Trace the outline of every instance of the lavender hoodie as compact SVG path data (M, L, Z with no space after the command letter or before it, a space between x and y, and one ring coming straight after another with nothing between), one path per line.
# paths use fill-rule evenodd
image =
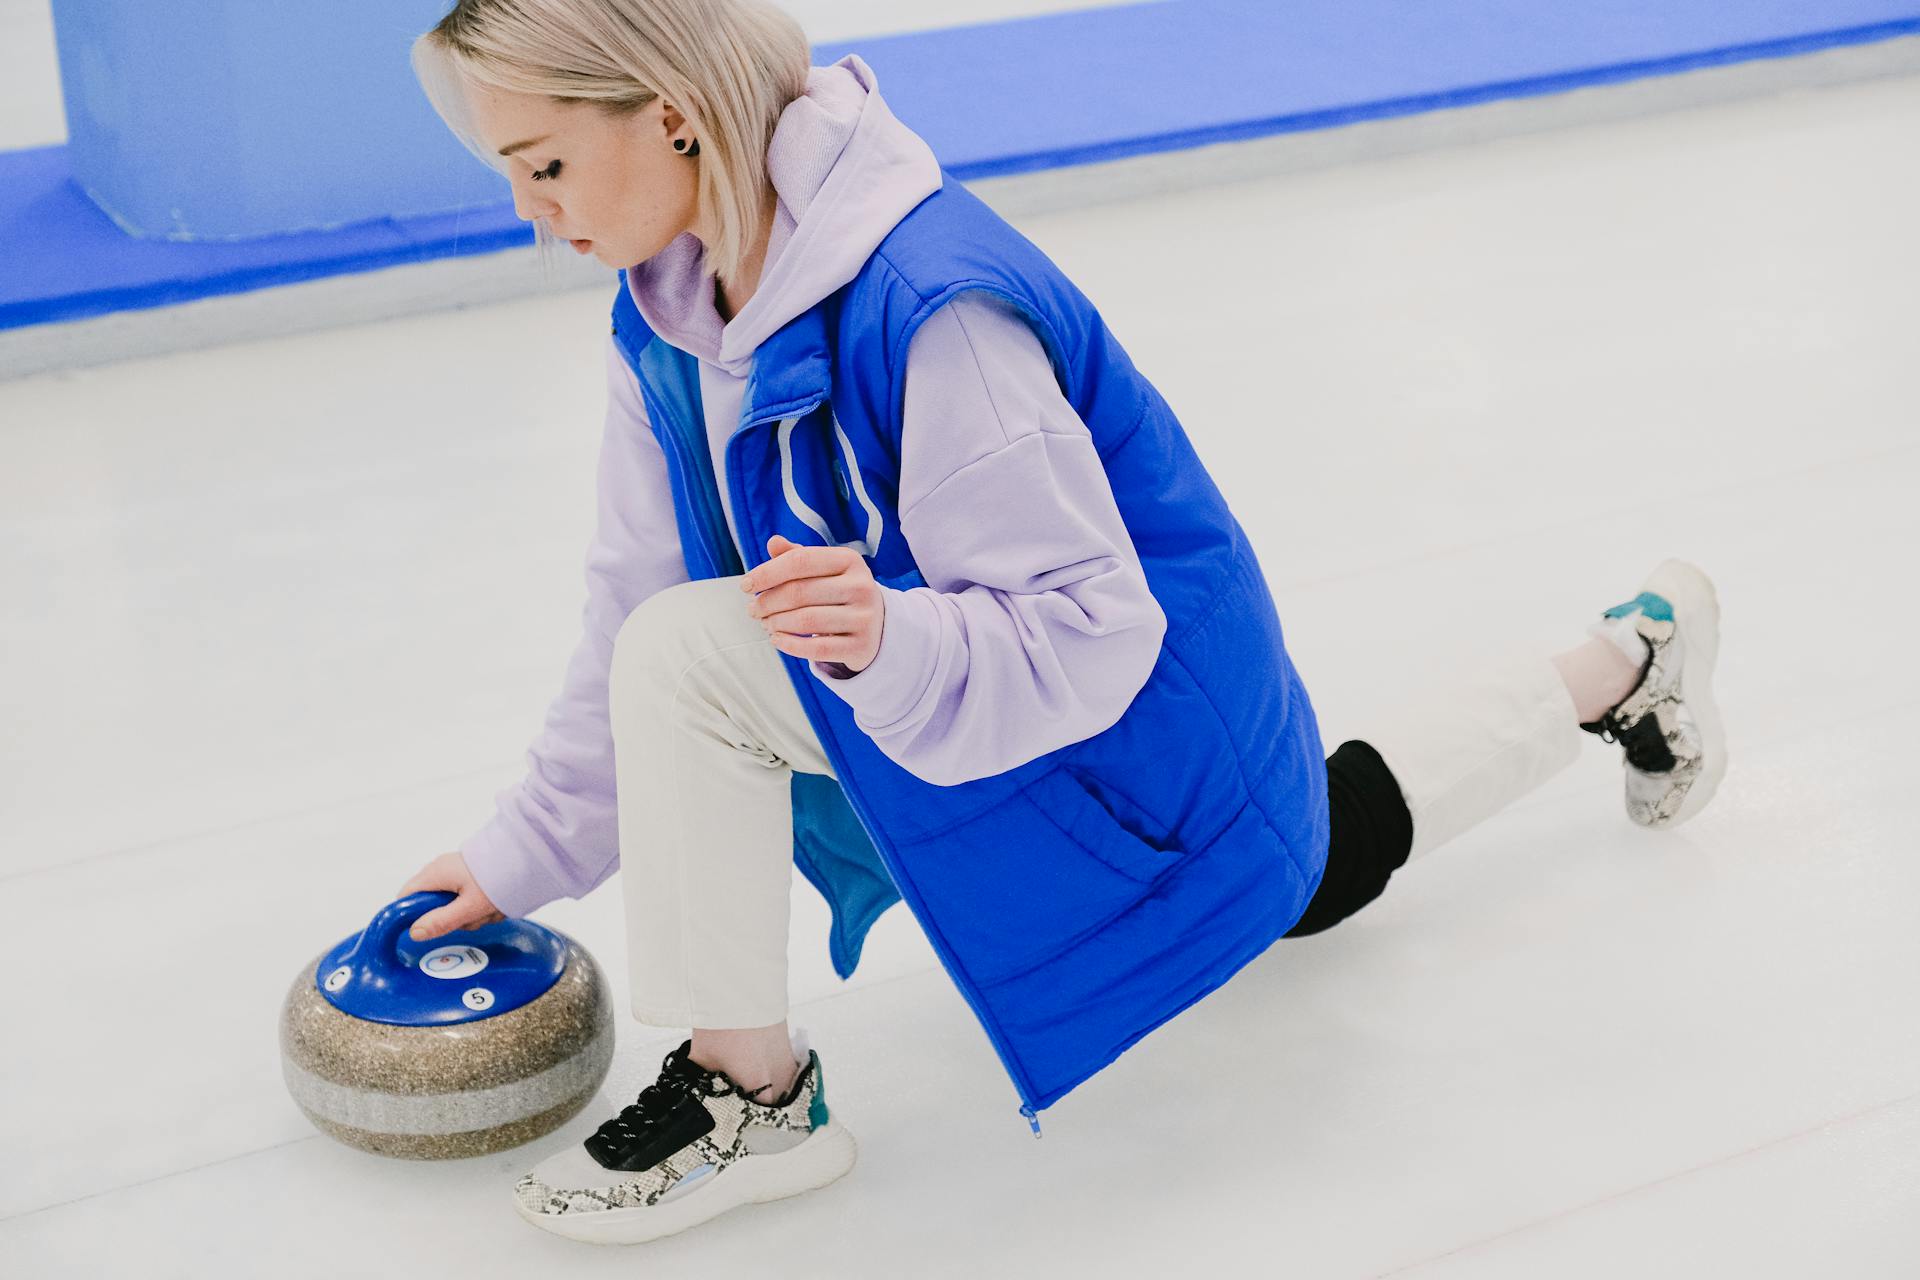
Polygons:
M975 292L947 304L918 330L907 351L898 516L927 587L883 588L885 619L877 657L857 674L838 663L809 662L810 672L854 709L856 723L902 768L942 786L996 774L1111 727L1149 678L1167 622L1147 583L1088 430L1061 394L1039 340L1015 310ZM657 337L697 357L709 441L720 477L724 444L736 425L755 350L764 339L852 279L898 220L941 185L942 173L928 145L889 112L867 63L854 54L810 71L805 94L783 110L768 152L769 177L780 199L756 293L730 322L722 322L701 244L689 233L628 272L635 303ZM520 783L498 794L496 815L460 846L475 880L500 911L517 918L558 897L582 897L617 870L619 849L606 676L616 634L629 613L654 592L686 580L664 457L648 423L636 380L610 339L607 353L608 409L597 469L598 522L586 559L585 625ZM766 548L739 548L747 565L766 558ZM723 482L719 495L732 530L731 497Z

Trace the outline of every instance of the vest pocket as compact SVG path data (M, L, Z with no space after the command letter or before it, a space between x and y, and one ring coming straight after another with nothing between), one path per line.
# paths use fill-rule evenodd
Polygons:
M1038 775L1010 785L1000 803L991 803L964 822L923 837L898 850L909 898L929 934L943 938L967 977L982 988L994 987L1060 958L1156 893L1155 880L1185 855L1160 850L1125 829L1073 773L1043 760Z
M1154 881L1183 857L1180 849L1161 848L1129 829L1089 788L1073 768L1063 765L1042 774L1025 788L1033 801L1062 832L1111 869L1142 883Z

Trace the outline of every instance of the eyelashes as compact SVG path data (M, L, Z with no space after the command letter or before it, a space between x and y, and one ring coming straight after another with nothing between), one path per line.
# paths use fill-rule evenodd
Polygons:
M533 180L548 180L558 176L562 168L562 162L557 159L544 168L533 172L531 176Z

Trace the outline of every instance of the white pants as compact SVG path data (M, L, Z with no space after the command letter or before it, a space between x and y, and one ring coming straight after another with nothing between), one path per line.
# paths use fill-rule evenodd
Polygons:
M704 1029L753 1028L781 1023L788 1013L789 892L793 873L791 770L835 776L769 634L752 614L739 575L681 583L655 593L633 611L617 634L609 674L609 708L615 751L620 857L628 926L632 1013L643 1024Z
M1413 820L1413 844L1408 860L1421 857L1506 807L1570 765L1591 736L1580 729L1576 704L1556 664L1547 656L1511 655L1486 659L1445 684L1413 689L1397 703L1390 722L1358 735L1375 748L1395 777Z
M609 677L609 707L615 748L619 838L628 931L633 1016L642 1023L679 1028L756 1028L787 1018L789 890L792 880L791 770L834 776L770 636L750 613L737 576L680 583L645 600L624 623L617 637ZM1571 696L1552 660L1543 656L1494 659L1446 687L1417 690L1395 709L1393 722L1363 736L1393 772L1413 819L1415 858L1492 815L1569 765L1585 741Z

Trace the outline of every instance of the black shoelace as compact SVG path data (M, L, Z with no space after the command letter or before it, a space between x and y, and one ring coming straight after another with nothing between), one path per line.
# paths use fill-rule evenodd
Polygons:
M1675 768L1676 761L1655 714L1650 710L1631 726L1625 726L1610 712L1599 721L1599 734L1604 741L1618 742L1623 748L1631 766L1643 773L1665 773Z
M619 1114L603 1123L595 1132L594 1139L608 1147L628 1148L639 1142L648 1130L691 1099L722 1095L731 1089L724 1076L706 1069L693 1062L686 1051L690 1045L684 1044L664 1057L660 1077L640 1092L635 1102L624 1107Z
M1663 773L1672 770L1677 762L1653 711L1649 710L1633 726L1625 726L1614 713L1641 688L1651 671L1654 656L1651 645L1633 692L1594 722L1581 723L1580 727L1599 736L1604 742L1621 744L1632 767L1644 773Z

